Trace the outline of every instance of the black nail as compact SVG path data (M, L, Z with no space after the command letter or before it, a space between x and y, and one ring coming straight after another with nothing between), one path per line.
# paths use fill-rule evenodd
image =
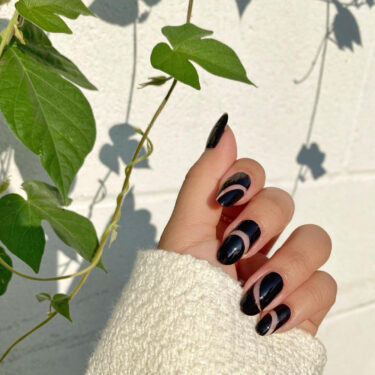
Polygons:
M219 262L226 265L234 263L241 258L244 253L246 254L249 250L253 244L259 237L261 233L260 229L256 222L249 220L244 220L231 232L229 236L225 238L219 249L217 253L217 258Z
M230 206L242 198L246 191L250 186L251 183L250 178L247 174L242 172L238 172L232 176L222 185L217 194L216 199L220 205L225 206Z
M268 305L277 295L281 291L283 287L283 281L281 276L277 272L273 272L268 274L261 279L256 282L245 294L240 301L240 305L242 312L248 315L256 315Z
M224 113L217 122L212 129L207 140L206 147L207 148L215 148L218 143L223 133L228 122L228 114Z
M286 304L281 304L276 307L271 311L264 316L257 324L255 328L257 333L262 336L269 335L273 333L277 330L289 320L291 313L290 309Z

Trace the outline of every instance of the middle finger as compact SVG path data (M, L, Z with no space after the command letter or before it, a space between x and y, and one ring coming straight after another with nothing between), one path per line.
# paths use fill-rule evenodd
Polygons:
M294 211L294 204L293 200L289 194L283 190L274 187L264 189L254 196L246 206L226 229L223 236L224 240L221 245L218 251L217 256L218 261L226 265L234 263L240 259L249 257L253 255L263 247L271 240L282 232L291 219Z

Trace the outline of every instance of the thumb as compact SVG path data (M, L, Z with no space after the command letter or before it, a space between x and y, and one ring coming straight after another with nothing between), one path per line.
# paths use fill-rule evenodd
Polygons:
M181 224L186 228L200 226L204 228L205 236L212 234L216 239L216 227L220 219L222 208L216 201L216 194L219 187L220 180L226 171L230 168L237 158L237 150L235 138L233 132L227 124L228 120L228 116L225 112L217 122L212 129L208 137L205 150L197 161L189 170L178 195L170 221L174 221ZM202 238L198 238L194 240L199 240Z

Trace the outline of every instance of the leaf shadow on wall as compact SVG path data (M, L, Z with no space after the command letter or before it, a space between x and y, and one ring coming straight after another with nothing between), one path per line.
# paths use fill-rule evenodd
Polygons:
M117 239L109 249L107 245L103 254L103 262L108 272L106 273L99 269L94 269L84 286L73 300L70 307L73 324L59 316L25 341L15 348L1 365L4 371L33 375L49 375L52 368L54 375L67 375L67 364L70 374L84 375L89 357L93 352L100 333L107 323L114 306L127 282L134 264L137 249L156 248L156 228L151 222L151 214L147 209L135 209L134 192L132 188L126 196L122 209L122 215L120 219ZM56 282L50 283L29 283L39 289L29 293L33 296L28 297L27 301L33 300L40 312L29 312L22 321L12 318L11 310L15 308L13 301L25 301L25 295L12 294L10 304L6 303L2 310L3 321L10 324L0 326L0 338L1 336L0 350L4 351L11 341L43 319L43 312L48 310L47 304L37 304L34 294L41 291L56 292ZM65 293L71 293L79 278L74 281ZM52 262L48 273L55 272L56 263ZM87 267L88 263L84 261L79 269ZM25 279L19 279L19 284L25 283ZM53 234L48 243L54 242Z
M2 367L4 371L8 370L19 373L46 375L53 369L54 375L66 375L66 363L69 363L69 372L84 375L89 355L93 352L95 342L101 329L105 326L111 312L111 308L115 303L131 272L137 250L141 248L156 248L156 227L150 223L151 213L146 209L135 209L133 188L126 195L123 207L123 215L120 220L117 239L111 248L104 249L103 260L108 274L98 269L94 270L88 281L71 304L72 325L63 318L59 316L32 336L31 340L23 342L8 356ZM3 297L10 301L2 311L2 316L7 322L11 322L10 326L0 328L1 338L6 333L10 341L2 340L0 349L2 353L12 341L43 319L43 312L49 309L44 305L36 303L35 294L42 291L53 293L57 292L58 283L28 283L25 288L25 280L19 278L9 283L12 290ZM128 163L138 142L130 138L135 134L129 120L135 83L137 47L137 19L133 23L134 44L133 65L126 114L124 123L114 125L109 131L111 142L102 146L100 161L109 168L107 175L112 173L123 174L124 164ZM39 158L24 147L13 135L3 120L0 126L0 155L4 155L4 162L0 164L3 168L3 174L7 174L9 170L8 159L13 156L24 180L34 178L51 181L40 165ZM65 264L59 263L59 274L66 274L66 268L79 257L74 251L61 243L48 225L43 225L48 239L41 269L42 276L56 275L56 270L58 263L56 249L61 250L68 258ZM18 318L11 313L16 307L12 301L26 301L26 297L32 306L24 318ZM98 196L105 195L106 191L105 184L99 183ZM135 168L149 168L148 160L136 164ZM23 269L20 264L15 263L15 267L29 273L29 269ZM70 285L69 289L64 288L63 292L70 293L74 285ZM94 200L90 208L90 218L94 205L98 202ZM148 6L158 1L145 1ZM81 269L87 267L87 262L82 262ZM140 155L145 153L146 149L142 148ZM39 358L44 358L42 367ZM129 11L129 4L123 8ZM75 279L74 284L79 280Z
M95 0L89 8L98 16L105 21L109 23L118 25L122 26L126 26L131 24L138 20L138 22L144 22L148 17L151 11L151 7L155 5L162 0L143 0L144 4L150 8L141 13L140 12L140 5L139 7L140 0Z
M247 7L251 2L253 0L235 0L237 5L240 16L241 18Z
M109 132L112 144L105 144L101 149L99 158L104 165L117 174L120 174L120 159L126 164L130 163L133 151L138 144L138 141L129 139L130 137L136 134L132 126L128 124L120 124L112 127ZM147 158L134 166L136 168L149 168L149 163ZM144 146L142 149L144 154L145 149Z
M0 30L4 29L8 24L9 23L9 19L6 19L0 18Z
M134 130L132 125L125 123L121 124L115 125L108 131L112 142L103 145L100 151L99 158L102 163L108 168L107 172L103 178L99 180L99 186L90 205L88 216L92 217L94 206L104 199L107 195L107 189L106 184L111 174L114 173L124 175L125 165L131 162L132 156L138 144L138 141L129 138L137 134ZM146 159L134 165L134 168L149 168L149 161ZM139 154L140 157L146 153L145 147L143 146Z
M95 270L86 284L72 305L72 316L76 318L76 324L74 328L68 326L69 330L64 332L65 349L70 348L65 352L68 359L72 346L81 353L72 364L73 373L84 374L88 360L95 347L101 331L106 325L116 302L120 297L121 293L129 278L132 270L138 249L156 248L156 228L151 222L151 212L146 209L135 209L134 188L127 193L122 210L122 215L120 219L117 238L110 248L105 247L103 257L103 263L108 271L108 275L100 270Z
M325 16L326 23L323 37L310 67L305 75L301 79L293 81L296 84L301 84L310 76L317 64L320 57L320 66L312 111L310 117L306 138L299 151L296 157L296 161L299 166L299 170L295 179L292 195L296 194L299 182L305 182L309 173L314 180L323 177L327 172L323 165L323 163L326 158L326 154L316 142L312 142L312 136L320 101L328 46L329 42L333 43L336 47L343 51L348 50L354 53L354 45L362 46L361 35L359 25L351 9L352 8L360 9L363 5L371 9L374 4L374 0L354 0L350 3L346 3L336 0L322 0L326 3ZM331 17L332 4L336 12L331 22Z

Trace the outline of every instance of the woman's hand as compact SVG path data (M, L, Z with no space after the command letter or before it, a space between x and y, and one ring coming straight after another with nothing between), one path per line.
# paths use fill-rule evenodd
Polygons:
M262 335L285 331L297 327L315 335L321 322L335 301L337 288L336 283L328 273L317 270L328 260L331 250L331 241L329 235L317 225L304 225L296 229L279 249L268 259L267 254L278 237L291 220L294 210L293 198L285 191L272 187L264 188L265 178L264 168L257 162L248 158L237 159L236 141L233 132L227 124L228 117L225 113L215 125L208 138L205 150L199 159L189 170L180 191L171 217L161 237L158 248L191 255L197 258L204 259L243 283L243 294L239 307L246 315L255 315L260 313L260 320L256 327L257 332Z

